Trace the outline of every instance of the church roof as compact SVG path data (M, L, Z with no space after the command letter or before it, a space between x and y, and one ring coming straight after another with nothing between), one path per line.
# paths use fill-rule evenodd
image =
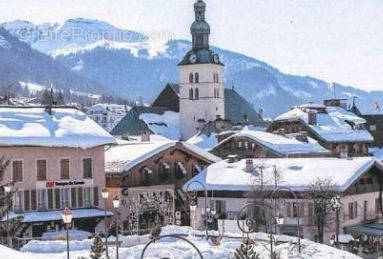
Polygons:
M131 109L121 121L112 129L111 134L116 136L125 135L140 135L145 131L150 130L148 126L144 121L140 119L140 115L145 113L158 114L162 114L168 109L161 107L150 107L140 106L136 106Z
M250 123L259 122L263 120L257 111L255 111L251 104L245 100L242 96L233 89L227 88L224 89L225 103L225 119L227 119L234 123L237 123L246 121Z

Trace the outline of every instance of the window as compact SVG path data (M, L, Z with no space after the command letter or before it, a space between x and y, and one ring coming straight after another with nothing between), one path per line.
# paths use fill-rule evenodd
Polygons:
M28 190L24 190L24 209L25 211L29 211L30 209L30 191Z
M381 199L377 198L375 200L375 211L376 215L380 215L381 210L380 209L380 200Z
M69 166L70 162L69 159L61 159L60 161L60 165L61 179L67 179L71 178L69 176Z
M195 73L195 83L199 83L199 73Z
M357 218L358 214L357 202L356 201L354 202L348 203L348 209L349 219L353 219Z
M214 83L219 83L219 77L218 73L214 73L213 75L213 79Z
M14 211L17 212L21 212L22 210L22 191L18 191L15 193L14 204Z
M199 98L199 90L197 87L195 90L195 99L198 100Z
M166 181L170 179L170 176L169 171L170 167L168 163L164 162L160 162L159 165L159 175L160 179Z
M84 159L83 160L83 177L86 178L92 178L92 159L90 158L86 158Z
M91 205L91 187L85 187L84 190L84 206L86 207L90 207Z
M45 189L43 190L37 190L37 209L40 210L45 210L46 208L46 191Z
M64 208L66 206L70 206L70 189L68 188L64 188L60 189L60 196L61 204L61 208Z
M238 143L238 148L242 148L242 142L240 140Z
M189 83L193 83L193 73L190 73L189 76Z
M368 205L368 201L364 201L364 205L363 214L364 220L367 220L367 215Z
M53 189L49 189L47 190L48 196L48 209L52 209L54 208Z
M376 125L370 125L370 131L376 131L377 128Z
M37 160L37 181L44 181L48 178L46 176L47 168L47 164L46 160Z
M20 160L16 160L18 161L12 161L12 165L13 179L14 182L22 182L23 178L23 162Z
M298 216L299 203L295 202L293 202L292 205L292 216L293 218L297 218Z
M193 98L193 90L191 87L189 90L189 100L193 100L194 96Z
M226 214L226 201L217 200L216 203L216 211L218 215L222 217L223 216Z

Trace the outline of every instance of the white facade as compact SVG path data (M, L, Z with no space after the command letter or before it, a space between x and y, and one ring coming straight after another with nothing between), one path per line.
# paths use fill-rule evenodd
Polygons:
M130 109L131 108L125 105L109 104L96 104L89 109L87 113L89 117L102 127L109 132L116 126L119 122L127 113Z
M219 64L192 64L179 66L180 103L180 123L181 139L185 140L190 138L197 132L198 120L203 120L206 122L213 121L218 117L225 119L224 102L224 89L223 66Z

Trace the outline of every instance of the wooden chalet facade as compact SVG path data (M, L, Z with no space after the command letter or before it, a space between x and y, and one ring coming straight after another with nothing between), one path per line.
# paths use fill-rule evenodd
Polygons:
M124 230L132 232L150 228L156 224L175 224L177 219L174 215L176 211L184 212L183 204L186 198L185 194L181 190L182 185L189 179L196 175L199 171L211 164L220 160L219 158L190 144L183 142L172 142L152 143L151 142L122 145L112 148L106 154L106 185L110 192L121 196L122 202L122 208L121 212L124 225ZM121 152L129 152L134 149L141 150L142 154L138 154L134 159L127 161L120 160L121 156ZM119 155L113 158L113 153L117 153ZM183 219L189 219L184 216Z

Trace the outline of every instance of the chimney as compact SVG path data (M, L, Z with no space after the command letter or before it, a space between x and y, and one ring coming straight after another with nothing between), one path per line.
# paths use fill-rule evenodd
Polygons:
M254 171L254 167L253 160L251 159L246 159L246 166L245 171L249 173L253 172Z
M317 125L317 111L312 109L310 109L306 112L308 112L308 121L309 125Z
M150 132L148 131L143 131L141 135L141 142L150 142Z

